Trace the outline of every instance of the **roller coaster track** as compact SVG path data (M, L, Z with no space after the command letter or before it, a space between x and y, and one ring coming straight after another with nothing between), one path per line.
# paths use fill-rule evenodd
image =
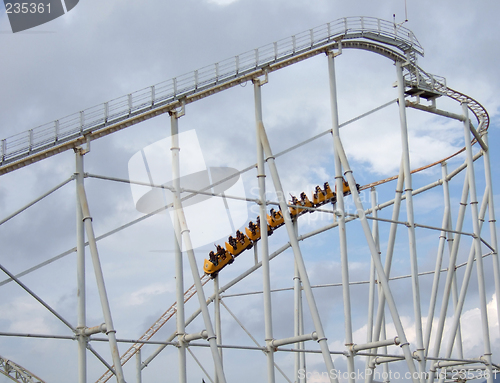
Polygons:
M404 27L397 27L391 22L369 17L349 17L337 20L273 43L172 79L140 90L99 105L92 107L4 139L0 141L0 175L80 145L86 142L109 134L189 103L245 82L261 75L301 61L339 46L339 42L350 40L367 40L377 42L379 46L394 47L401 57L407 57L416 66L416 56L425 52L412 32ZM437 83L441 80L424 72L412 77L429 84ZM389 49L387 54L397 55L394 49Z
M489 128L489 115L484 107L478 102L470 97L452 89L447 87L440 87L439 90L447 96L460 103L465 103L477 118L478 122L478 132L481 133L485 131ZM465 151L465 146L456 152L444 158L416 169L412 170L412 174L425 170L444 162L456 156ZM362 186L359 190L363 190L389 182L393 180L397 179L397 175ZM473 145L476 141L475 139L472 141Z
M44 381L39 378L35 375L23 367L1 356L0 357L0 373L8 377L12 380L16 382L23 383L44 383Z
M143 346L144 342L152 338L167 322L177 311L177 302L174 302L166 312L139 338L137 342L132 345L120 358L122 366L132 358ZM102 383L106 382L113 377L113 372L108 369L95 383ZM196 294L196 289L193 284L184 294L184 303L185 303ZM211 278L207 275L203 275L201 278L202 285L205 285Z
M433 91L440 95L444 95L460 103L465 103L475 116L478 122L478 131L482 132L487 130L489 126L489 116L486 110L479 102L464 94L447 87L444 78L428 74L417 65L416 53L423 55L423 51L412 33L408 31L411 40L415 45L409 43L408 41L397 43L381 33L380 28L378 32L368 31L349 31L347 25L349 18L344 18L346 27L343 34L336 34L330 35L325 39L329 42L318 52L316 47L319 43L313 41L314 29L310 29L310 47L316 49L309 51L308 57L299 57L306 52L295 47L296 37L292 37L294 48L290 57L288 55L280 59L275 55L274 64L279 64L277 69L319 53L333 48L352 48L363 49L375 52L396 60L406 61L407 72L405 76L406 86ZM210 82L221 83L209 90L205 89L199 89L196 85L192 95L188 95L189 91L185 91L185 95L172 96L178 101L183 97L186 104L191 96L195 100L233 86L235 80L230 78L226 80L215 77ZM176 312L176 301L146 332L138 341L150 339ZM406 54L406 58L393 51L377 44L356 41L338 42L347 39L354 39L363 38L373 40L397 47ZM413 170L412 174L425 170L450 159L465 151L465 147L449 156L427 165ZM259 69L258 52L266 48L255 49L255 67L250 76L242 73L238 83L258 75ZM121 357L123 366L142 347L143 343L136 343ZM397 179L397 175L359 187L363 190ZM109 370L95 382L103 383L108 381L113 375ZM185 302L194 295L195 291L193 285L185 294ZM179 105L172 101L169 109L157 113L164 113ZM210 276L204 275L202 281L204 285L210 280ZM269 72L275 67L269 66L264 72ZM0 165L0 174L5 171L3 165ZM265 65L260 64L260 72L264 69ZM332 23L328 23L327 28L329 32ZM278 43L273 43L276 53ZM374 20L370 18L361 18L361 24L365 19ZM236 65L238 65L238 57L245 55L236 56ZM379 27L383 20L377 20ZM194 76L198 77L198 71L195 71ZM236 69L236 78L240 70ZM330 40L337 40L333 45ZM154 87L152 87L151 93L154 94ZM217 72L218 64L214 64ZM151 101L151 109L155 101ZM172 79L173 83L176 84L176 79ZM121 129L119 126L113 131ZM210 93L205 95L204 91Z
M179 107L311 57L337 49L347 48L368 50L404 63L405 77L405 86L431 92L438 96L443 95L467 106L475 116L478 122L477 130L479 134L487 130L489 126L489 115L481 104L469 97L448 87L444 78L427 73L417 65L417 55L423 56L423 48L410 30L386 21L368 17L350 17L340 19L211 65L81 111L4 139L0 141L0 175L4 174L64 151L72 149L87 142L110 134L153 117L172 111ZM127 351L121 358L121 365L125 364L176 312L176 301ZM27 370L9 360L0 357L0 372L13 380L21 382L44 382ZM412 171L413 173L430 168L463 152L464 148L450 156ZM394 176L360 187L365 189L388 182L398 177ZM196 289L192 286L184 293L184 303L196 294ZM108 370L97 382L106 382L114 375ZM205 274L201 279L204 286L211 278Z

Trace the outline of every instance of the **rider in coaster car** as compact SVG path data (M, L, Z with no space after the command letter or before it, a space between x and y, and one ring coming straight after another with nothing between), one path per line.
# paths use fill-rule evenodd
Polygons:
M212 262L216 267L218 264L218 259L214 252L215 251L210 251L209 255L210 259L209 258L210 262Z

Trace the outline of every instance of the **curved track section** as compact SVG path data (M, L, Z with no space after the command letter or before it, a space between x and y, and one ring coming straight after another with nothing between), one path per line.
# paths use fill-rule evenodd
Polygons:
M23 383L46 383L42 380L23 367L11 361L0 356L0 373L8 377L12 380L16 382Z
M414 61L417 55L423 55L423 49L411 30L401 27L396 29L393 23L370 17L347 17L312 29L198 70L146 88L31 129L26 132L0 140L0 175L80 145L86 142L109 134L161 114L174 110L182 104L189 103L250 80L267 72L273 71L332 49L338 41L359 39L371 41L394 47L401 54L411 56ZM420 77L427 79L427 74Z

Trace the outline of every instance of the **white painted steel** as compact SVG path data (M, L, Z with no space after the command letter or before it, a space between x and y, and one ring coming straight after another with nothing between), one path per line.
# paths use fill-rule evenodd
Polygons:
M12 361L0 356L0 373L8 377L12 380L18 382L23 383L27 382L32 383L45 383L45 381L41 379L32 373L28 370Z
M393 47L404 54L409 51L414 52L414 61L417 55L423 55L423 49L412 32L402 26L395 34L393 23L370 17L346 17L265 46L239 55L204 68L140 90L37 127L26 132L9 137L1 141L0 166L0 174L10 171L71 148L86 141L85 136L95 139L174 109L180 105L180 100L191 102L252 79L266 72L270 72L323 52L336 45L339 39L349 40L364 39ZM443 79L426 73L415 67L413 73L408 73L408 80L428 87L445 86Z
M421 304L418 270L414 215L413 206L413 192L411 171L408 130L406 113L404 75L401 62L397 61L396 64L398 97L401 131L402 162L404 171L404 181L406 200L406 209L408 228L408 232L412 281L412 285L416 342L417 349L416 352L419 359L419 370L420 382L424 383L425 360L424 351L422 325Z
M81 149L75 150L76 200L76 222L77 254L77 324L77 330L83 331L86 327L86 296L85 273L85 229L83 219L83 215L78 196L78 188L83 186L84 180L84 163ZM87 336L81 332L78 336L78 379L79 383L87 383L87 360L86 356L87 348Z
M103 314L106 325L106 329L108 337L115 372L118 383L125 383L122 367L120 361L120 357L116 339L116 331L114 328L109 302L106 291L105 283L94 233L88 202L83 184L79 184L77 190L83 216L83 220L88 239L91 256Z
M337 197L335 215L337 219L339 232L339 239L341 266L344 315L345 345L349 351L353 343L353 336L351 314L351 304L349 280L349 271L347 247L344 199L342 165L339 155L335 152L334 158L335 174L335 181ZM332 122L332 133L335 138L339 133L339 124L335 64L335 55L333 51L328 54L328 67L329 79L330 99ZM347 360L349 383L354 383L356 374L354 368L354 355L350 354Z
M493 266L495 289L496 297L500 297L500 263L498 257L497 232L496 231L496 222L494 206L493 187L492 182L491 167L490 152L489 150L484 153L484 161L486 185L488 196L488 206L489 224L491 240L491 245L495 250L492 255L493 261ZM500 323L500 299L497 298L496 302L497 310L497 317ZM488 145L488 132L484 130L483 139L486 145Z
M138 340L116 340L97 250L96 241L144 219L134 221L95 239L83 183L83 151L77 150L75 175L0 222L4 223L72 180L76 180L79 205L77 209L77 247L55 258L77 251L77 324L75 328L18 279L44 264L14 276L4 266L0 267L11 278L0 283L15 281L71 329L74 336L16 334L20 336L59 339L78 339L78 381L86 382L86 347L107 366L112 368L87 342L105 340L91 335L106 330L118 381L125 382L121 366L135 354L137 381L141 382L141 371L167 346L178 346L179 382L187 382L186 343L207 337L208 343L190 343L190 347L210 347L215 367L215 382L225 383L222 349L258 350L267 354L267 381L275 382L275 368L290 381L274 361L275 352L296 352L293 380L300 383L306 380L297 377L299 370L305 372L305 353L322 353L327 372L335 369L331 355L344 355L349 373L355 372L355 360L367 356L366 365L375 370L381 363L385 373L390 371L390 362L405 360L409 373L422 372L430 372L428 382L433 383L438 368L445 370L451 366L484 363L488 373L493 371L488 319L486 315L486 284L482 258L491 255L496 295L500 295L500 278L489 151L486 132L490 117L481 105L469 97L447 87L445 79L428 74L417 65L417 56L424 52L414 35L404 28L394 29L392 23L370 18L344 18L266 46L122 97L0 141L0 174L5 173L166 112L171 113L172 150L174 183L175 237L182 238L189 249L191 240L183 212L180 191L213 196L208 190L183 190L179 184L178 143L176 139L178 116L176 108L249 80L253 80L257 134L257 157L259 200L233 196L224 197L259 203L262 228L261 259L259 263L255 246L255 265L222 287L217 276L214 281L214 294L206 300L203 288L209 277L200 278L193 251L187 251L195 285L184 294L181 246L176 247L176 303ZM394 100L343 124L339 124L333 50L339 53L346 48L358 48L378 53L396 62L402 157L399 176L375 182L361 189L372 188L372 208L365 209L360 199L339 132L339 128L392 104ZM332 129L273 155L263 122L260 77L271 72L321 53L327 53L331 99ZM274 157L289 152L331 132L333 134L336 184L339 191L343 190L343 167L357 211L355 215L346 215L343 197L339 193L335 210L310 208L332 214L333 223L299 236L296 223L291 220ZM458 153L443 160L441 179L413 191L406 106L463 122L466 162L448 173L444 162ZM312 289L308 275L299 242L333 228L339 228L339 235L346 349L330 350ZM220 295L263 266L263 291L228 295L233 297L259 293L264 294L264 348L227 309L258 346L227 345L222 342L222 322L220 312ZM270 261L290 247L293 251L296 267L294 279L294 337L273 340L271 293L287 289L271 289ZM474 263L477 273L484 354L481 359L463 359L460 320ZM371 256L370 281L349 281L349 246L346 239L346 224L359 219ZM87 244L91 252L106 325L87 328L85 318L85 292L84 255ZM366 345L353 345L350 286L362 283L370 284ZM444 211L441 226L414 222L413 196L440 186L444 189ZM409 343L388 281L407 277L412 279L415 343ZM440 231L438 254L434 271L418 272L416 228ZM266 222L267 204L279 205L284 215L289 242L269 255ZM408 228L411 275L390 277L398 226L402 224ZM435 98L431 107L408 101L405 91L416 88L437 96L444 95L462 104L463 116L437 109ZM442 295L441 309L436 330L429 319L424 333L422 329L421 299L419 288L419 276L435 273L429 308L429 317L433 319L438 299ZM463 170L466 174L459 213L452 230L449 182ZM474 161L484 155L486 187L480 210L477 205ZM397 178L395 199L388 201L376 202L375 186ZM177 321L176 330L165 342L149 340L174 313ZM457 258L462 234L474 237L468 261L457 266ZM301 299L303 287L316 333L305 335ZM269 168L279 201L266 201L264 160ZM390 223L384 267L380 255L379 222ZM201 312L207 331L185 335L185 329ZM454 315L447 327L452 336L441 350L448 305L451 297L454 304ZM387 305L399 339L386 341L385 317ZM186 319L183 302L196 294L201 307ZM451 249L445 283L439 280L447 240ZM159 348L141 364L140 348L147 343L160 344ZM118 354L117 342L134 342L121 361ZM488 210L490 239L481 238L482 223ZM403 356L388 355L387 345L398 344L400 339ZM466 266L459 294L455 268ZM321 350L305 350L304 340L317 340ZM393 206L392 219L378 218L378 211ZM206 307L215 301L215 331ZM471 216L473 229L462 230L465 216ZM402 200L406 201L406 222L399 218ZM469 109L478 120L477 128L468 120ZM122 179L91 175L116 182L130 182ZM422 373L419 378L412 376L413 383L424 383ZM480 149L475 155L471 147L476 141ZM98 382L107 381L112 374L106 373ZM497 299L496 315L500 316L500 299ZM483 244L490 249L488 254L481 254ZM212 380L207 371L192 354L208 378ZM88 244L84 242L84 226L89 238ZM456 347L458 359L449 358ZM469 194L471 201L469 211L466 205ZM238 174L254 169L254 164ZM368 219L373 220L372 230L368 224ZM295 348L281 347L292 343ZM436 339L430 346L431 335Z
M138 383L142 383L142 378L141 359L141 351L139 348L136 353L136 382Z
M312 318L325 364L327 373L335 370L328 346L327 339L325 335L309 279L297 238L295 232L288 207L284 198L284 193L275 163L274 159L267 135L263 124L261 122L258 126L259 136L269 168L272 178L275 190L279 200L279 204L284 218L285 225L297 265ZM338 383L338 377L329 373L328 379L333 383Z
M261 137L262 133L259 128L263 123L261 88L265 83L256 78L254 81L254 95L256 128L257 160L257 173L259 192L259 205L260 227L261 238L260 243L263 276L264 314L265 339L267 350L266 354L267 358L267 375L268 383L275 383L274 362L274 349L272 348L273 334L272 311L272 306L270 288L270 273L269 258L267 220L266 187L265 181L266 179L264 164L264 150Z
M181 229L177 210L175 208L174 213L174 230L173 237L175 257L176 300L176 321L177 335L179 343L178 352L179 383L187 383L186 358L185 330L184 295L185 288L184 287L183 261L182 254L182 242ZM180 151L178 139L179 130L178 129L178 114L174 112L170 114L171 136L171 146L173 185L175 194L181 189L179 173L179 151Z
M208 310L202 283L198 272L198 268L195 256L188 226L185 216L180 195L180 190L178 189L173 192L174 208L176 212L177 219L179 223L182 242L186 244L188 258L193 277L195 287L200 306L201 311L208 336L208 340L215 366L216 373L220 383L225 383L226 379L223 370L221 358L217 347L216 338L213 328L212 322ZM180 168L178 156L173 156L172 168L173 172L173 180L180 179ZM179 148L178 135L172 135L172 147Z

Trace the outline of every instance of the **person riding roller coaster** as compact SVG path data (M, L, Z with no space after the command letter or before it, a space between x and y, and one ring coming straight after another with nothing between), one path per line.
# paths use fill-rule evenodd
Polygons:
M235 237L229 236L224 249L221 245L216 245L216 252L212 251L209 254L209 260L205 260L204 267L205 273L214 277L227 265L232 263L236 257L246 250L252 248L261 238L261 219L258 215L255 222L250 221L243 234L240 230L236 231ZM291 198L288 209L293 220L306 213L312 213L318 207L322 206L327 203L336 203L337 198L336 187L334 192L328 182L324 182L323 189L318 185L314 190L312 200L310 200L305 192L300 193L300 199L290 194ZM285 224L283 214L280 207L279 211L272 208L266 216L265 221L267 228L268 235L272 235L274 231ZM351 190L348 183L344 178L342 181L342 194L345 196L351 194ZM360 186L356 183L356 189L360 191Z
M235 238L233 236L229 236L228 241L228 242L233 248L234 249L236 250L237 246L237 242Z
M218 264L218 258L214 252L215 251L210 251L209 255L209 259L211 263L212 262L216 267Z
M256 231L258 227L258 225L254 224L253 221L250 221L248 226L253 235L256 235Z
M244 244L245 240L244 235L240 230L237 230L236 235L237 242L238 241L242 244Z

